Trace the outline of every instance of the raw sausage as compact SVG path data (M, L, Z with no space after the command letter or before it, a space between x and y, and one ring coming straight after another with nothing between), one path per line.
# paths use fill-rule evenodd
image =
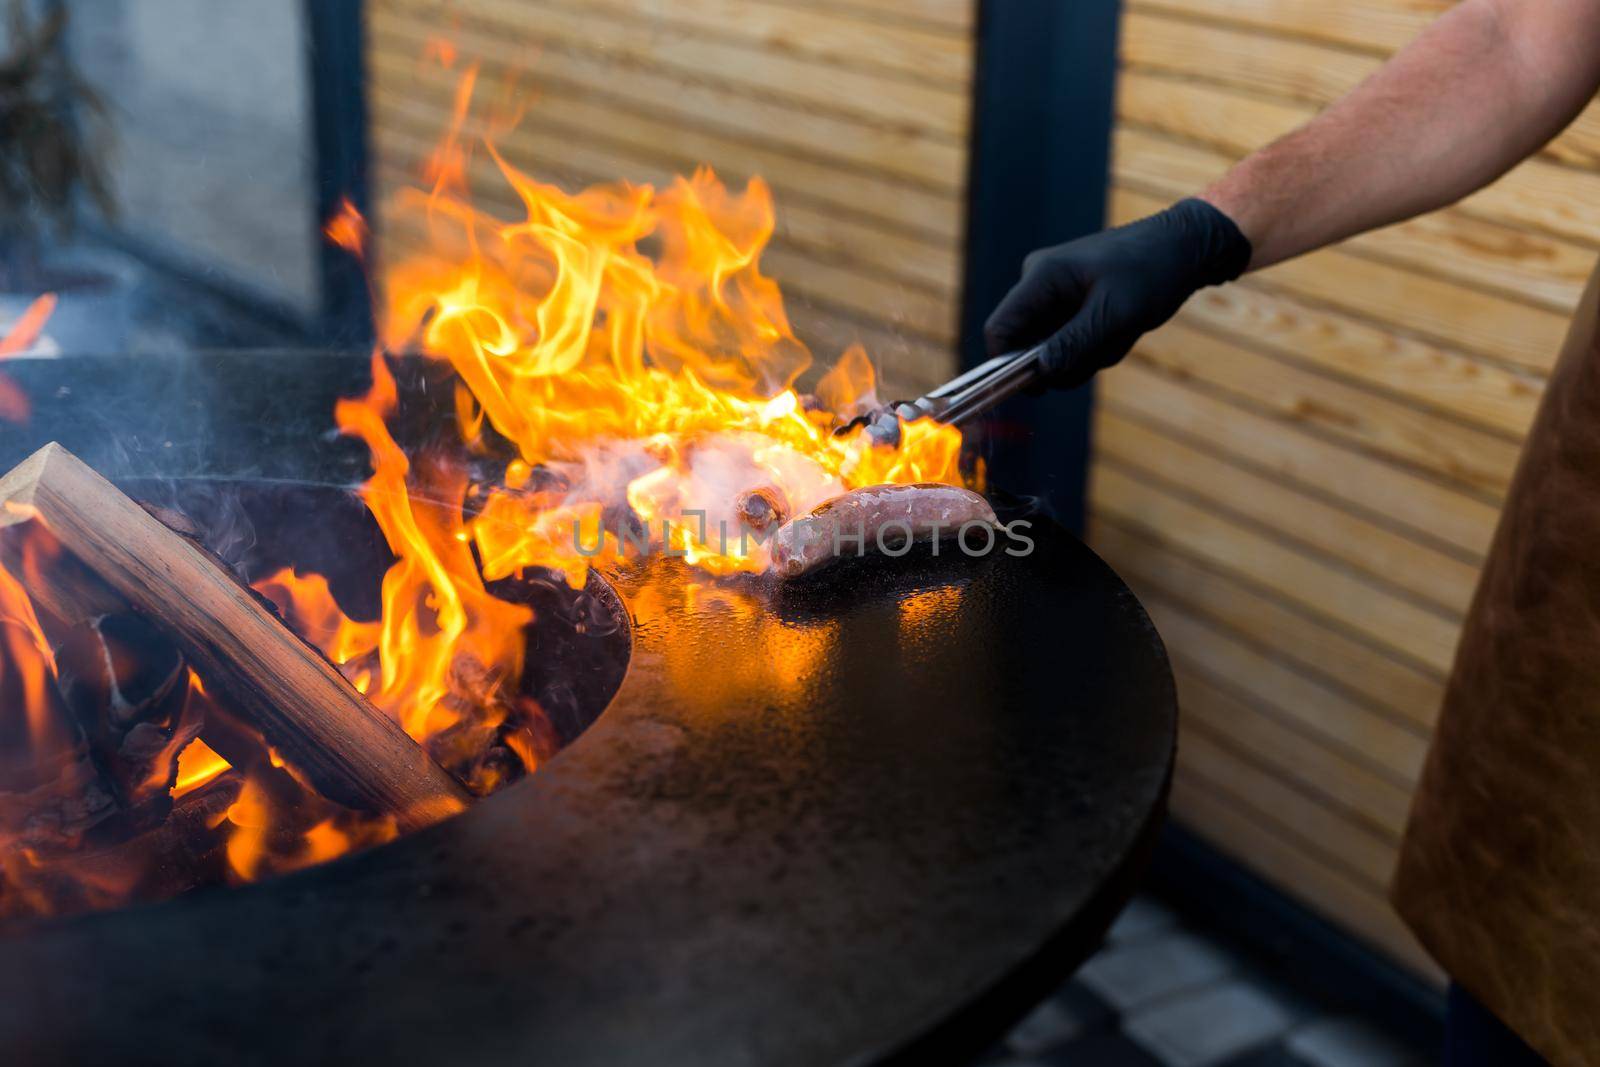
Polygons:
M970 524L998 525L994 510L980 494L945 484L881 485L856 489L824 502L809 513L785 524L774 534L769 548L772 570L785 580L815 571L842 554L858 555L873 549L898 555L903 544L957 535L961 528Z

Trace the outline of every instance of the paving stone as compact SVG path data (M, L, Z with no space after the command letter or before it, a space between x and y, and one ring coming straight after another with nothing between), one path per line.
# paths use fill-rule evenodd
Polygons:
M1011 1051L1023 1056L1033 1056L1098 1031L1109 1029L1115 1023L1115 1014L1107 1004L1085 986L1075 982L1045 1000L1006 1036L1005 1045Z
M1291 1033L1286 1044L1292 1053L1309 1067L1409 1067L1426 1063L1426 1057L1402 1043L1398 1039L1367 1021L1351 1017L1330 1017L1309 1022Z
M1092 958L1079 973L1080 980L1119 1011L1129 1011L1156 1000L1201 986L1218 982L1238 969L1235 958L1215 943L1195 934L1175 930L1164 934L1122 945L1112 944Z
M1296 1021L1294 1012L1280 999L1254 983L1236 980L1156 1002L1124 1018L1124 1032L1168 1067L1214 1067L1246 1052L1265 1046L1285 1034Z
M1146 894L1142 894L1133 898L1112 925L1107 935L1107 942L1113 944L1133 941L1175 928L1180 924L1177 915L1156 899Z

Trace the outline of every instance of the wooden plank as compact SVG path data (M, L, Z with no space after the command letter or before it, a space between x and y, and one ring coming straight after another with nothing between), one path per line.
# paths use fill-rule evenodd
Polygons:
M1272 823L1268 814L1254 811L1228 795L1223 784L1203 779L1186 770L1175 778L1172 793L1173 812L1178 821L1318 911L1351 930L1364 940L1437 987L1443 988L1445 977L1405 928L1383 895L1377 894L1316 857L1286 829Z
M628 0L585 0L576 6L569 0L375 0L370 7L373 24L403 32L403 27L423 22L434 35L447 12L469 58L477 58L483 41L521 48L527 70L536 78L550 54L558 52L598 59L613 68L649 69L686 81L764 97L792 106L823 109L868 125L898 128L938 137L960 138L968 127L969 95L966 79L954 72L938 85L815 61L786 48L764 48L755 42L714 35L677 17L706 0L663 8ZM753 26L762 9L746 0L719 0L719 6L734 9L742 16L730 24ZM880 38L888 53L893 34L857 34L854 38L870 51ZM795 31L780 21L779 42Z
M1353 238L1343 246L1366 257L1468 285L1479 291L1513 297L1567 316L1575 309L1595 264L1595 251L1582 245L1520 227L1480 219L1451 207Z
M1198 442L1253 470L1274 475L1305 491L1338 502L1421 541L1455 550L1464 560L1481 561L1498 519L1498 506L1324 440L1290 424L1226 402L1137 362L1129 362L1098 378L1098 388L1104 401L1126 414L1164 426L1170 432Z
M1326 803L1325 799L1307 791L1303 780L1289 779L1241 753L1230 742L1227 728L1217 729L1191 716L1178 752L1179 772L1226 784L1230 794L1248 802L1255 809L1271 813L1282 824L1293 828L1328 863L1378 894L1383 894L1397 856L1397 839L1379 835Z
M960 252L954 243L906 235L883 227L785 199L778 201L774 240L818 259L875 271L886 278L917 286L951 301L960 299ZM496 146L510 164L542 180L588 185L622 179L664 188L683 172L594 143L568 140L542 130L523 127L514 136L500 139ZM433 145L408 131L400 115L386 108L373 110L379 117L373 132L376 180L381 198L401 188L426 185L419 176ZM467 166L473 202L508 219L522 218L523 207L487 153L478 153Z
M1235 573L1314 614L1363 633L1423 667L1442 673L1451 667L1460 621L1398 595L1359 574L1243 524L1207 503L1182 496L1106 455L1095 466L1089 483L1092 506L1122 523L1152 532L1216 567Z
M864 218L935 240L961 240L965 218L962 197L954 192L932 192L884 174L865 173L728 134L677 125L549 84L515 129L498 135L513 147L522 136L547 136L603 146L639 157L655 158L670 170L686 172L705 162L730 179L746 179L762 173L785 198L806 198L839 214ZM450 102L437 90L421 93L400 78L379 78L373 82L373 104L409 117L417 131L432 139L443 133L442 118L450 113ZM469 130L486 130L480 123L469 123Z
M1214 81L1229 86L1321 105L1343 95L1383 64L1383 55L1261 33L1258 29L1204 22L1144 10L1142 5L1130 5L1121 25L1120 58L1126 68Z
M1271 96L1284 96L1321 107L1344 95L1381 66L1384 57L1316 43L1297 41L1246 29L1133 11L1124 18L1121 45L1122 62L1128 67L1209 82ZM1600 104L1590 104L1561 135L1540 151L1543 156L1574 165L1590 167L1600 161Z
M1399 843L1409 816L1410 791L1346 758L1285 722L1280 714L1260 708L1208 680L1201 671L1182 661L1176 666L1185 735L1179 750L1187 743L1188 729L1196 723L1266 765L1292 770L1306 786L1324 795L1327 805L1382 839Z
M1467 285L1482 291L1523 300L1565 315L1576 307L1595 262L1595 250L1558 237L1529 231L1524 227L1479 219L1457 208L1450 208L1350 239L1340 247L1370 258ZM1115 176L1120 188L1146 195L1150 211L1200 190L1230 167L1235 157L1207 147L1132 128L1123 128L1114 135Z
M1338 4L1321 0L1130 0L1130 10L1218 21L1265 30L1278 34L1330 42L1387 54L1405 45L1452 5L1453 0L1341 0Z
M1334 378L1258 352L1223 335L1199 330L1178 319L1141 340L1134 357L1158 367L1174 377L1206 382L1228 397L1247 401L1285 419L1311 427L1381 457L1404 463L1499 499L1503 497L1521 453L1518 443L1344 383Z
M630 110L656 124L671 123L761 142L874 172L890 174L937 191L960 192L966 177L966 144L957 140L938 140L920 131L845 119L816 109L780 103L748 93L692 82L657 70L627 66L594 56L552 48L542 50L530 70L527 45L483 37L469 43L488 83L518 81L538 91L555 89ZM433 66L420 67L413 59L437 31L427 23L376 11L370 21L369 71L375 83L401 87L410 95L432 90L442 102L453 99L457 75Z
M1318 109L1290 100L1259 97L1216 86L1139 70L1125 70L1117 80L1117 120L1201 143L1240 159L1297 128L1314 117Z
M592 12L642 21L654 29L739 42L773 56L791 56L850 70L868 70L965 92L975 65L975 44L971 34L901 22L886 22L870 13L847 9L827 11L770 0L515 0L519 4L534 3L541 7L557 6L585 14ZM460 0L453 6L485 9L484 0ZM970 4L961 4L962 15L970 13ZM508 0L493 0L498 6L507 6ZM440 0L407 0L437 4Z
M941 345L955 346L958 330L958 303L884 278L874 272L837 263L821 263L798 250L775 244L765 252L761 261L771 275L781 280L794 299L814 299L882 323L892 330L915 334Z
M787 309L795 334L806 342L820 361L830 367L851 344L862 344L878 371L880 399L886 400L918 396L955 375L960 367L955 347L938 347L916 336L892 329L880 323L848 314L822 303L793 303Z
M955 192L933 192L887 175L860 171L730 135L665 122L549 85L515 128L499 136L507 151L519 151L525 139L539 157L552 142L595 146L596 150L622 153L678 173L690 173L697 165L710 164L730 183L764 175L784 202L802 200L841 216L858 218L936 242L960 242L965 224L964 200ZM418 93L406 81L377 78L370 87L369 100L379 138L391 123L430 141L442 135L449 123L449 103L436 92ZM477 135L488 129L481 123L469 123L466 132Z
M1372 581L1425 601L1451 616L1463 616L1476 587L1479 568L1456 557L1404 537L1383 526L1222 459L1105 407L1096 412L1093 441L1096 454L1112 457L1121 465L1176 488L1191 487L1193 492L1239 516L1290 538L1298 545L1358 571Z
M1463 293L1458 285L1357 256L1335 248L1292 259L1253 275L1254 284L1331 305L1357 317L1367 317L1448 345L1495 358L1535 374L1548 374L1569 326L1569 316L1481 292Z
M977 0L774 0L786 6L871 18L891 24L900 23L923 26L970 37L976 26Z
M1089 542L1141 595L1148 590L1276 652L1300 670L1389 713L1430 725L1444 692L1441 676L1388 654L1367 635L1329 624L1232 574L1214 568L1186 554L1157 534L1120 524L1113 516L1092 514Z
M1464 201L1460 210L1464 213L1481 211L1486 215L1508 219L1515 224L1537 227L1546 226L1559 235L1568 231L1567 216L1579 210L1581 199L1592 191L1581 187L1600 179L1600 175L1531 163L1524 165L1509 178ZM1521 346L1522 363L1530 369L1548 369L1554 362L1553 352L1540 359L1532 354L1537 345L1559 345L1565 334L1564 324L1568 308L1564 307L1528 321L1538 341ZM1588 241L1593 241L1596 218L1592 214L1582 224L1571 228L1573 235ZM1515 179L1519 174L1543 181L1549 179L1547 190L1521 189ZM1547 195L1549 211L1542 210L1538 200ZM1391 241L1389 248L1398 251L1398 246ZM1478 302L1482 298L1474 295L1470 302ZM1427 315L1437 315L1437 309L1432 309ZM1600 192L1597 184L1593 192Z
M1483 426L1511 440L1521 440L1532 420L1543 392L1541 380L1394 333L1341 314L1243 283L1199 293L1182 310L1180 320L1212 332L1241 337L1283 359L1321 369L1384 391L1390 395Z
M1119 79L1118 120L1204 144L1238 159L1308 121L1317 109L1285 100L1269 100L1236 91L1149 73L1127 72ZM1591 209L1600 196L1600 174L1536 158L1521 165L1500 180L1460 202L1461 210L1489 220L1532 227L1558 237L1600 248L1600 214Z

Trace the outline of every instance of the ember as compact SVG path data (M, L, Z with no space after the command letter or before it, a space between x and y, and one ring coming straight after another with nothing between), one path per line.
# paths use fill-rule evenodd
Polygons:
M777 284L761 271L761 254L775 227L771 192L760 179L730 191L706 168L661 189L623 183L566 192L511 168L489 144L461 136L477 76L470 68L460 79L455 122L430 160L424 187L403 192L391 217L428 234L430 252L388 263L372 285L380 300L382 346L373 356L371 391L336 407L337 426L369 447L373 473L360 494L397 560L382 580L380 619L359 622L344 612L323 575L282 570L256 580L255 591L335 666L349 693L319 706L375 707L401 742L414 741L449 787L435 796L485 795L533 770L560 745L548 711L522 690L532 609L492 593L505 580L552 574L576 591L594 567L619 566L638 555L671 550L714 580L768 569L763 533L852 488L925 482L965 485L959 430L927 420L909 424L895 448L833 428L874 405L874 374L863 352L853 348L805 395L796 386L813 357L791 328ZM420 805L352 780L325 751L331 734L248 695L236 665L198 652L204 642L149 602L113 604L105 613L36 612L45 580L34 562L58 552L43 529L0 571L0 687L7 702L0 733L0 917L57 913L170 894L207 881L242 882L324 861L448 813L451 803ZM448 447L404 450L388 425L403 401L385 353L415 351L454 371L456 438ZM526 209L521 219L501 220L472 207L465 188L470 156L489 154ZM329 238L365 259L370 232L349 204L328 225ZM79 625L71 643L49 632L56 620ZM106 673L84 666L103 656Z

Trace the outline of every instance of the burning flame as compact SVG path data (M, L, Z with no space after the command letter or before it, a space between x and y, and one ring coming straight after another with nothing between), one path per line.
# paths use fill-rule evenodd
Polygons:
M340 207L324 226L323 234L330 243L359 258L364 258L370 239L370 231L363 216L352 201L347 197L341 200Z
M0 336L0 361L25 352L35 344L55 310L58 300L55 293L45 293L34 300L7 332ZM0 374L0 419L21 423L29 418L31 406L25 394L9 377Z
M465 184L470 150L460 132L469 112L475 74L469 69L458 92L453 126L429 162L430 189L403 190L389 213L392 227L428 233L428 252L397 259L383 277L382 343L390 352L416 349L450 364L465 387L458 400L458 423L469 447L491 433L517 456L467 527L490 581L532 567L554 568L578 586L591 562L610 563L626 554L617 536L599 539L599 530L642 525L652 548L670 547L710 573L755 572L766 567L765 551L739 543L738 495L759 486L775 490L794 515L850 488L889 482L963 482L960 431L925 419L906 427L900 448L878 447L863 433L839 439L831 428L874 402L872 367L859 347L846 353L807 398L794 387L813 359L791 328L777 284L762 272L759 259L776 226L771 192L760 178L733 192L706 167L664 189L621 183L569 193L518 171L487 140L481 144L524 207L524 218L505 221L472 207Z
M875 403L875 375L864 351L854 347L804 396L795 385L813 359L790 325L778 286L759 265L776 223L770 190L759 178L732 192L706 167L664 189L621 183L568 192L512 168L487 140L474 147L460 135L471 109L476 72L468 68L456 95L453 125L428 163L428 187L402 191L387 214L390 226L427 233L426 251L398 257L373 282L383 301L371 390L335 409L339 429L367 444L375 471L362 494L398 559L383 584L381 624L353 624L314 576L278 575L259 586L377 704L424 744L458 732L481 733L507 721L508 694L522 674L527 610L493 596L488 584L535 569L552 570L580 589L590 567L668 549L710 575L761 571L768 560L759 538L746 538L739 495L760 488L796 515L853 487L893 482L964 482L959 431L927 420L907 426L898 449L875 444L863 433L834 437L833 426ZM454 407L462 448L410 456L389 432L400 394L383 352L416 351L448 364L457 377ZM469 154L486 151L524 207L523 218L504 220L473 207L466 188ZM327 225L329 238L368 263L371 229L348 201ZM539 746L515 730L502 738L530 770ZM487 480L468 471L470 457L500 457L499 471ZM463 711L462 678L477 679L474 711Z
M0 567L0 689L8 698L8 706L24 709L27 736L36 755L46 753L72 742L62 717L57 714L50 692L57 671L50 644L44 633L32 603L21 583L9 572ZM39 539L33 539L27 547L40 550Z
M45 293L34 300L4 335L0 337L0 357L7 357L27 351L37 341L57 306L58 299L55 293Z
M731 190L706 167L663 188L621 182L569 192L537 180L507 163L491 142L463 138L477 76L470 67L460 80L453 123L430 160L422 186L399 193L384 220L395 231L426 235L425 251L390 258L371 282L379 301L380 342L367 395L338 403L337 427L368 446L374 473L360 493L397 559L382 581L380 619L360 622L345 615L322 576L283 571L255 582L284 618L474 793L485 794L548 757L556 742L540 709L521 693L531 609L494 595L495 582L548 571L581 589L592 566L620 566L643 554L671 551L701 573L680 594L745 612L761 610L748 591L718 586L716 577L763 571L768 557L740 501L755 490L777 515L798 515L851 488L886 483L974 483L962 468L960 431L928 420L907 425L896 448L832 428L876 404L876 379L865 351L852 347L804 393L812 353L792 330L778 285L760 265L776 223L770 188L758 178ZM223 841L214 860L234 882L301 867L394 837L394 821L341 810L314 793L252 729L229 717L192 674L185 709L205 716L202 734L173 755L170 796ZM0 570L0 686L27 715L0 725L27 734L33 757L72 745L57 737L50 652L21 583ZM0 820L0 915L60 909L43 887L69 879L77 904L129 899L136 880L14 847ZM454 372L452 447L403 448L390 428L402 396L386 353L417 352ZM803 643L775 629L773 646L788 656L728 685L779 685L822 668L837 636L822 626ZM501 219L472 206L465 177L473 152L486 152L522 205L521 218ZM348 201L325 226L328 239L371 265L371 228ZM27 347L51 307L42 300L0 347ZM644 615L678 610L674 605L640 602Z
M176 778L171 791L174 800L203 787L231 768L229 763L206 745L202 739L197 738L180 752L177 763Z

